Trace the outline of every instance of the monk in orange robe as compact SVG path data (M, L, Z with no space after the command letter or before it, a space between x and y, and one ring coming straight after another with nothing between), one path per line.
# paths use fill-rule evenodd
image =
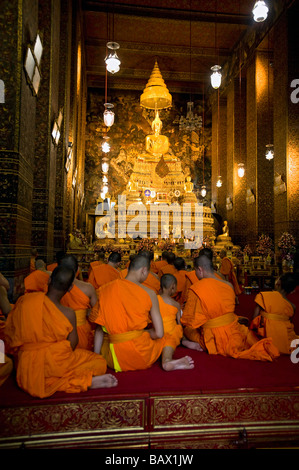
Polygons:
M229 258L226 257L226 251L222 249L219 255L222 261L221 260L220 272L224 277L224 279L231 283L233 286L235 293L236 296L240 295L242 291L241 290L238 283L236 275L234 270L234 266L232 262Z
M89 283L75 279L71 288L61 299L61 304L74 310L76 315L77 330L78 336L78 343L77 348L92 350L94 343L94 332L91 324L88 320L88 316L91 310L97 303L97 295L93 286ZM76 274L78 270L78 262L75 256L71 255L67 255L59 261L59 266L64 266L74 270Z
M167 264L161 267L159 270L158 274L159 278L161 278L163 274L167 274L168 273L173 274L176 272L176 268L174 266L174 261L176 257L174 253L172 252L167 252Z
M120 279L121 277L120 271L118 269L120 265L121 261L121 257L120 253L116 252L112 252L109 257L107 264L102 264L93 268L88 278L88 282L92 284L96 290L100 287L107 283L111 282L111 281L116 279Z
M35 264L37 269L31 273L27 276L24 279L25 294L35 292L42 292L46 293L48 289L48 285L51 274L51 272L46 270L45 262L41 258L37 258Z
M180 322L185 326L184 330L184 334L189 340L198 342L202 348L210 354L218 354L231 357L258 360L266 360L270 361L279 356L279 352L270 338L259 340L257 336L247 327L239 323L238 316L234 314L235 304L235 294L231 284L224 280L220 280L214 275L213 264L211 260L204 254L200 254L194 261L195 270L200 282L193 284L190 288L187 302Z
M61 299L72 285L75 274L73 270L60 266L53 271L47 295L41 292L33 293L20 297L8 316L5 329L5 334L10 346L18 349L17 369L16 378L19 386L31 395L42 398L50 396L57 391L62 391L70 393L85 391L89 388L111 387L117 385L116 377L106 373L107 364L103 357L90 351L79 349L75 349L78 342L78 338L76 326L76 317L74 311L60 304Z
M299 336L295 334L294 326L291 321L296 307L287 299L287 295L291 293L295 290L297 283L293 273L285 273L275 282L275 291L260 292L255 298L256 307L254 313L253 320L250 326L261 337L271 337L275 345L279 350L281 354L291 354L292 350L291 343L294 339L299 339Z
M162 366L164 370L189 369L194 367L193 359L188 356L177 360L173 360L173 355L176 345L175 341L170 335L164 334L163 323L156 294L150 289L142 284L147 277L150 267L149 257L139 254L131 261L126 279L118 279L100 288L99 293L99 311L95 322L103 327L108 335L108 341L103 343L102 353L106 359L109 367L113 368L117 371L148 369L162 355ZM152 328L146 329L149 323L153 324Z
M154 261L153 259L151 262L151 271L156 274L158 274L160 269L168 264L167 260L168 252L166 251L164 252L163 252L161 256L161 260Z
M8 299L7 292L9 289L9 284L6 278L0 273L0 387L10 375L13 370L13 360L6 354L7 348L5 341L5 334L4 334L6 322L6 317L10 312L12 307Z
M158 297L160 312L162 317L164 330L164 334L166 333L172 336L177 346L179 345L183 336L183 329L180 321L181 315L181 307L179 303L175 301L173 297L177 291L177 282L176 277L171 274L164 274L162 277L160 282L161 286L161 293Z

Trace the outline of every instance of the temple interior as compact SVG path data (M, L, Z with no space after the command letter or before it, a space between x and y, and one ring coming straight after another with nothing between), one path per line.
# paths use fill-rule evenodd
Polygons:
M1 66L0 71L0 273L9 281L8 298L13 305L24 292L24 280L29 274L33 252L49 265L56 262L56 254L62 251L76 255L83 280L87 281L90 263L102 256L105 261L114 250L121 254L123 269L131 256L145 249L152 252L154 261L159 260L163 252L170 251L185 259L187 270L193 270L193 261L202 247L213 249L215 269L220 269L222 250L232 262L241 294L239 313L250 317L255 295L262 290L273 290L278 275L289 272L298 275L299 211L299 71L298 0L253 1L158 0L5 0L0 11ZM178 444L171 426L181 426L178 416L161 423L177 392L173 383L162 401L158 385L146 393L144 385L137 400L127 381L113 399L119 402L118 420L93 429L95 447L147 447L152 432L151 446L174 448ZM289 391L283 383L273 382L272 411L262 417L268 385L261 380L256 387L250 371L246 390L263 390L257 396L258 419L245 418L252 428L266 422L261 442L280 441L299 444L298 385L290 370ZM39 447L37 438L28 438L35 433L33 419L30 433L24 424L21 438L11 424L15 413L20 423L20 406L38 410L37 400L26 401L23 395L10 394L8 387L1 400L7 400L7 415L1 410L10 430L2 436L3 446L18 446L27 440ZM193 436L188 423L190 405L183 427L185 447L201 448L202 425L211 430L204 438L203 448L215 447L221 432L216 421L195 421ZM230 407L238 406L238 393L227 406L224 421L237 435L223 438L223 447L237 447L230 442L244 442L243 427L229 417ZM289 442L282 427L288 425L287 418L276 416L274 409L285 406L286 400L290 402L292 430ZM85 429L61 424L59 432L68 434L63 446L72 446L70 439L76 434L90 432L90 418ZM47 413L46 407L57 406L61 415L66 399L62 393L45 405L44 420ZM205 386L199 385L200 394L217 390L215 400L222 399L215 380ZM86 398L91 417L96 396L89 393L78 401L76 406L82 407ZM180 407L195 393L193 388L181 389ZM137 421L128 417L122 400L127 400ZM44 432L52 439L56 427L47 422ZM269 437L265 428L278 422L278 428ZM108 394L98 406L112 407ZM236 381L239 392L244 387L241 379ZM213 406L197 402L197 409ZM149 421L155 407L156 421ZM234 390L225 382L222 390Z

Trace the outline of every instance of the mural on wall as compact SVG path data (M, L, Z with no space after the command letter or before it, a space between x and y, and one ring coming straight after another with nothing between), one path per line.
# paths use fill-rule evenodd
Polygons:
M114 125L107 130L103 122L104 100L104 94L97 91L89 90L87 114L86 135L85 181L86 211L94 211L97 200L100 196L102 183L102 170L101 163L104 156L109 158L109 193L116 198L124 191L131 175L135 162L139 155L145 152L145 140L146 136L153 133L151 126L154 116L154 112L143 108L139 105L140 92L130 91L124 91L108 97L108 101L114 105L115 119ZM173 94L173 104L170 109L158 111L163 125L161 133L169 138L169 153L180 159L186 177L190 175L194 184L195 192L198 192L203 182L203 154L205 155L204 162L204 170L205 182L208 191L205 199L199 197L199 201L209 205L210 195L209 189L211 174L211 161L210 157L211 139L211 128L210 123L205 123L204 132L204 146L202 138L202 129L191 131L180 130L179 120L182 115L186 117L186 104L189 100L187 96ZM108 154L103 153L101 147L106 130L111 148ZM201 102L194 99L194 114L201 116L202 112Z

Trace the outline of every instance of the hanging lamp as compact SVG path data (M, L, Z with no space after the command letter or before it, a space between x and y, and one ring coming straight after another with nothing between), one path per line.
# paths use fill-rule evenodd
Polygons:
M254 21L258 22L262 22L265 21L268 15L268 13L269 9L264 1L256 1L256 2L252 11Z

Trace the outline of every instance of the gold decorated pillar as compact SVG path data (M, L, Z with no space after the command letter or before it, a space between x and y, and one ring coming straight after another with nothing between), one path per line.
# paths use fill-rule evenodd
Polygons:
M246 96L247 160L246 166L247 186L246 194L247 210L247 241L254 245L259 235L263 233L270 236L273 240L274 225L273 214L274 203L273 196L273 185L274 181L273 168L273 160L267 160L265 156L266 149L266 145L273 143L273 127L272 88L273 72L269 64L268 52L256 52L254 57L248 65L246 79L247 83Z
M275 239L276 243L283 232L288 230L299 242L299 132L298 128L299 118L299 73L298 50L299 46L298 31L298 20L299 8L297 3L286 12L282 16L275 26L273 31L274 43L274 149L275 153L274 162L274 167L277 185L275 186L274 205L274 217Z
M246 179L247 177L246 154L246 85L244 77L241 82L239 77L230 82L227 91L227 197L227 219L231 235L235 244L244 246L246 242L247 220L246 193ZM238 176L238 164L244 164L245 173L243 177Z
M216 90L212 99L212 176L211 180L212 188L212 202L216 205L217 213L221 216L222 220L226 220L226 205L227 183L227 118L227 107L226 97L221 96ZM222 180L222 186L217 188L217 180L220 175Z

